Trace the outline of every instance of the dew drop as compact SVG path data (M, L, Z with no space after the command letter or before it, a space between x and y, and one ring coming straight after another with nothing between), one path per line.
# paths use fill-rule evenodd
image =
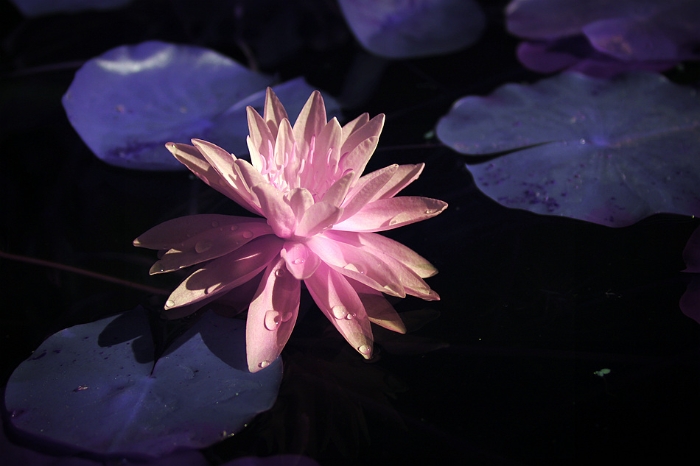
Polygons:
M425 212L426 215L428 215L436 213L439 210L437 209L426 209Z
M284 276L286 272L284 268L280 268L276 270L275 271L275 276L280 277Z
M579 143L583 145L587 143L586 139L581 138L579 141Z
M245 230L241 232L241 236L246 239L252 238L253 234L251 231Z
M176 302L171 299L168 299L166 302L166 307L170 307L168 308L175 306Z
M305 262L304 259L298 258L292 261L293 264L301 264Z
M266 360L262 360L258 365L258 367L263 368L265 368L269 366L270 364L270 362Z
M212 221L211 225L214 229L215 228L219 226L219 222L217 221Z
M350 315L348 312L346 307L342 305L335 305L337 306L333 306L331 310L335 318L341 320L341 319L345 319Z
M202 253L210 249L211 249L212 245L213 245L211 241L207 240L203 240L196 243L194 248L197 253Z
M281 317L279 312L272 310L268 310L265 315L264 319L264 323L265 327L269 330L276 330L279 325L281 321Z
M371 351L371 348L367 345L362 345L357 348L357 349L361 354L365 355L369 355Z

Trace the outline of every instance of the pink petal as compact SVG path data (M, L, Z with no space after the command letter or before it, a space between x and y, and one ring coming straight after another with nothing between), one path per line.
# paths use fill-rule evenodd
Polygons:
M213 295L219 295L246 282L262 271L267 265L272 260L278 255L283 243L281 239L268 235L257 239L229 254L214 260L195 272L182 282L173 292L168 299L165 306L166 310L198 302Z
M378 246L381 242L377 241L377 244L370 243L368 236L373 235L372 240L377 237L384 238L377 234L333 231L329 231L324 236L340 245L344 244L351 248L359 250L371 257L374 256L378 262L384 263L395 276L399 283L403 286L406 293L427 300L439 300L439 295L431 289L419 275L409 267Z
M264 223L264 220L247 217L232 216L213 214L198 214L172 219L162 223L150 229L133 241L134 246L162 250L176 248L180 246L196 235L207 231L217 227L229 227L238 225L247 222Z
M337 207L324 201L320 201L311 206L303 215L296 228L294 234L300 237L310 237L315 235L326 229L330 228L340 218L341 210Z
M300 298L300 281L293 277L286 269L284 259L280 259L270 262L265 271L255 296L250 305L247 318L246 329L246 348L249 371L256 372L266 367L279 356L290 336L295 324L298 315Z
M447 203L435 199L413 196L405 196L386 199L380 199L365 206L353 216L335 225L332 229L337 230L367 232L384 231L431 218L441 213L447 207Z
M299 187L295 182L299 176L299 168L301 160L297 155L297 146L291 126L288 120L283 120L280 126L275 144L274 151L270 164L274 164L273 173L268 176L271 182L278 182L272 180L279 169L276 167L281 167L281 172L285 175L278 181L288 183L292 182L294 188Z
M350 135L368 123L370 119L368 113L363 113L357 117L353 120L347 123L342 127L341 144L344 144Z
M263 171L263 165L259 157L268 153L268 147L269 143L273 143L277 135L273 136L264 119L250 106L246 108L249 130L248 145L251 155L251 161L254 167L259 171ZM252 157L255 153L255 158Z
M271 226L277 236L281 238L288 238L292 235L296 226L296 219L291 207L284 201L283 196L280 191L268 183L261 183L252 188L253 192L257 195L263 214L267 219L268 224Z
M249 190L246 185L240 182L240 177L236 168L236 157L219 147L209 142L193 138L192 142L206 160L228 184L234 192L236 196L229 196L240 205L254 212L259 214L260 212L255 199L251 195Z
M365 167L375 150L378 142L378 135L364 140L356 146L348 153L343 152L342 161L344 170L352 170L355 174L355 178L351 184L352 187L359 178Z
M372 352L373 339L370 322L363 305L357 293L344 277L327 266L321 263L314 274L304 281L312 297L321 310L351 346L367 359L371 358Z
M294 277L300 280L308 278L315 272L320 262L320 258L314 253L303 243L292 241L286 241L280 253L281 257L286 261L287 268Z
M354 172L351 171L337 180L336 182L332 184L323 196L322 201L335 206L340 207L348 193L351 183L354 178Z
M305 143L308 144L312 138L318 135L326 124L326 111L322 96L319 91L314 91L309 98L302 109L294 125L294 138L300 146Z
M419 164L411 165L400 165L389 181L385 185L377 196L378 199L383 198L389 198L393 197L419 177L423 170L425 165L423 162Z
M169 272L217 258L232 252L258 237L273 234L272 228L262 219L248 219L237 224L220 225L193 236L167 252L151 267L150 275ZM219 222L212 222L213 226Z
M357 183L347 195L343 207L343 213L341 217L341 221L353 216L366 205L375 200L383 189L387 182L391 179L399 166L395 164L373 172L360 178Z
M335 231L326 233L331 238L331 234L336 235L341 235L348 242L347 235L357 235L358 240L361 245L368 248L373 252L389 256L397 260L411 269L421 278L427 278L435 275L438 271L430 262L409 248L398 242L376 233L362 233Z
M366 120L368 115L364 114L352 122L346 125L343 129L343 141L341 149L341 154L350 153L359 145L367 139L378 138L382 131L385 120L384 114L377 115L370 120ZM359 165L357 166L346 166L346 168L351 168L360 173L362 172ZM366 161L361 165L363 170ZM350 134L345 134L350 130ZM359 124L364 122L364 124Z
M321 158L321 160L316 160L315 164L325 163L331 173L335 173L340 156L342 129L336 118L332 118L321 130L316 136L315 147L315 154L314 159Z
M226 179L222 178L220 174L216 171L202 155L196 147L185 144L175 143L168 142L165 146L174 156L180 162L205 183L241 205L243 207L254 212L242 198L237 193Z
M406 334L406 328L401 318L390 303L384 298L382 294L360 283L353 283L352 286L358 293L360 299L364 306L370 321L375 324L392 331L403 334Z
M277 131L282 120L289 119L286 110L277 97L272 88L268 87L266 93L263 118L267 125L273 138L277 137Z
M380 259L367 251L349 244L333 240L323 235L318 235L309 239L306 244L312 251L318 255L323 262L338 272L357 281L377 290L394 296L405 297L405 291L401 282L389 266Z

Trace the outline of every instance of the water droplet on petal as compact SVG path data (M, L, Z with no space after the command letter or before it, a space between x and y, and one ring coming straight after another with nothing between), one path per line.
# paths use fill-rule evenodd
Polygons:
M270 362L266 360L262 360L258 365L258 367L263 368L265 368L270 365Z
M241 232L241 236L244 238L248 239L252 237L253 235L253 233L251 231L245 230Z
M357 349L361 354L365 355L369 355L371 351L371 348L367 345L362 345L357 348Z
M264 319L264 323L265 327L269 330L276 330L279 325L281 321L281 317L279 312L272 310L268 310L265 315Z
M231 231L234 231L238 229L238 226L236 225L231 225L230 228Z
M437 212L439 210L437 209L426 209L424 213L427 215L433 214Z
M352 314L348 313L345 317L346 320L352 320L355 316L356 318L356 314L354 313Z
M397 216L393 218L389 221L389 226L393 226L399 223L400 223L401 219L400 220L399 216Z
M280 269L275 270L275 276L280 277L284 276L286 272L287 271L283 268L278 268Z
M339 320L344 319L349 315L346 307L342 305L335 305L337 306L333 306L331 310L334 317Z
M304 259L298 258L292 261L293 264L301 264L305 262Z
M197 253L202 253L210 249L211 249L212 245L213 245L211 241L207 240L203 240L196 243L194 248Z
M176 304L174 300L170 299L169 298L166 302L166 307L172 307Z
M211 225L214 229L215 228L219 226L219 222L217 221L212 221Z

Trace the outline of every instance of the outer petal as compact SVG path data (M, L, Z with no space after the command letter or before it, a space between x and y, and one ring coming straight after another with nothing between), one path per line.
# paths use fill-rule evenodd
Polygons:
M162 250L179 247L194 236L212 229L220 227L230 227L249 222L263 224L266 222L262 219L258 219L247 217L232 216L213 214L198 214L172 219L162 223L150 229L133 241L134 246Z
M366 175L362 177L347 195L343 208L342 221L352 216L360 210L367 204L375 200L386 184L391 179L399 166L394 164Z
M364 233L333 231L328 231L327 236L334 238L338 235L338 239L343 238L342 241L356 244L352 241L357 241L359 245L367 248L374 253L390 256L408 267L416 273L419 277L424 278L434 276L438 271L430 262L406 246L398 242L379 234L373 233ZM356 239L349 239L349 235L356 235Z
M349 248L361 251L366 255L370 257L375 257L376 262L380 262L386 265L392 272L407 294L412 295L427 300L439 300L438 294L432 290L419 275L406 265L389 254L386 253L376 246L363 244L360 239L360 235L370 235L365 234L346 232L331 232L326 235L329 239L336 241L336 245L345 245Z
M389 198L393 197L419 177L423 170L425 165L424 163L413 165L400 165L389 181L385 185L377 196L378 199Z
M377 115L370 120L366 120L367 115L365 113L352 122L346 125L343 129L343 143L341 149L341 154L350 153L365 140L373 138L378 138L382 131L385 120L384 114ZM360 166L346 166L346 168L351 168L357 172L361 173ZM367 159L361 164L363 169L366 164ZM357 122L356 126L352 127L350 125ZM368 121L360 126L359 123ZM346 134L348 130L352 131L348 134ZM371 153L367 156L368 160Z
M373 339L370 322L363 305L357 293L344 277L326 265L321 263L314 274L304 281L312 297L321 310L351 346L367 359L371 358L372 352Z
M165 306L166 310L197 302L214 295L223 293L246 282L262 271L272 259L277 256L283 243L279 238L269 235L257 239L229 254L214 260L195 272L182 282L173 292L168 299Z
M351 181L354 179L354 172L351 171L337 180L336 182L332 184L323 196L322 201L326 202L337 207L340 207L344 200L349 190Z
M333 269L342 274L379 291L398 297L405 297L405 290L399 278L389 266L379 258L365 250L346 243L335 241L323 235L317 235L307 241L306 245L324 262Z
M185 241L179 246L168 251L151 267L150 274L156 274L169 272L217 258L232 252L253 240L261 236L273 234L272 228L260 219L250 219L251 221L213 228L193 236Z
M288 340L294 327L298 315L300 298L300 281L293 277L287 270L283 258L278 258L267 266L255 296L250 305L247 318L246 329L246 348L248 365L250 372L256 372L266 367L278 357Z
M391 304L385 299L381 293L362 284L356 282L351 284L356 291L366 310L369 320L373 323L389 330L402 334L406 334L406 328L402 320Z
M260 213L251 206L237 192L232 186L229 180L222 178L220 174L216 171L202 155L198 149L191 145L176 143L167 143L165 146L173 155L178 160L200 179L210 186L236 202L243 207L255 213Z
M253 165L258 171L262 171L263 165L258 156L268 154L268 147L275 141L276 133L274 137L264 119L256 112L254 108L250 106L246 108L249 130L248 144L251 155L251 161Z
M366 232L384 231L431 218L441 213L447 207L447 203L439 200L422 197L407 196L401 197L377 200L365 206L353 216L333 226L334 230Z
M341 146L342 147L349 137L349 136L368 123L370 119L368 113L363 113L357 117L353 120L347 123L342 127Z

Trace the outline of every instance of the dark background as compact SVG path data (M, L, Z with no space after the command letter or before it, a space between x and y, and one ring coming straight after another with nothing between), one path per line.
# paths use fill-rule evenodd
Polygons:
M423 176L404 192L448 201L449 209L437 218L387 233L432 261L441 272L427 281L443 298L429 303L411 297L395 304L415 327L439 314L434 321L399 339L378 339L379 359L365 364L332 330L312 302L301 302L308 309L284 353L285 376L277 405L232 439L204 451L213 464L248 454L305 453L324 465L583 464L656 458L669 461L696 457L700 426L700 326L679 311L678 302L688 281L681 254L690 233L700 224L697 219L659 214L629 227L614 229L564 218L546 217L504 208L477 191L463 157L443 146L429 133L457 98L470 94L485 95L507 82L531 82L541 77L522 68L515 58L516 39L505 32L502 12L507 1L481 1L488 18L486 33L474 47L446 56L388 62L375 84L347 82L354 61L367 59L332 0L238 2L234 1L138 0L120 10L23 18L9 2L0 0L0 251L42 259L161 288L171 289L182 277L148 277L154 253L131 247L131 240L158 222L193 212L241 213L236 206L184 172L162 173L131 171L108 166L94 157L69 124L60 101L80 63L113 47L154 39L208 47L285 80L302 75L313 86L337 96L368 95L345 100L349 119L363 112L387 114L385 129L368 170L394 163L427 163ZM57 330L155 302L149 293L56 269L0 257L0 327L2 382L42 341ZM684 70L666 73L681 83L698 82L698 66L689 63ZM247 6L243 18L233 15L237 3ZM612 371L603 378L593 374L604 367Z

